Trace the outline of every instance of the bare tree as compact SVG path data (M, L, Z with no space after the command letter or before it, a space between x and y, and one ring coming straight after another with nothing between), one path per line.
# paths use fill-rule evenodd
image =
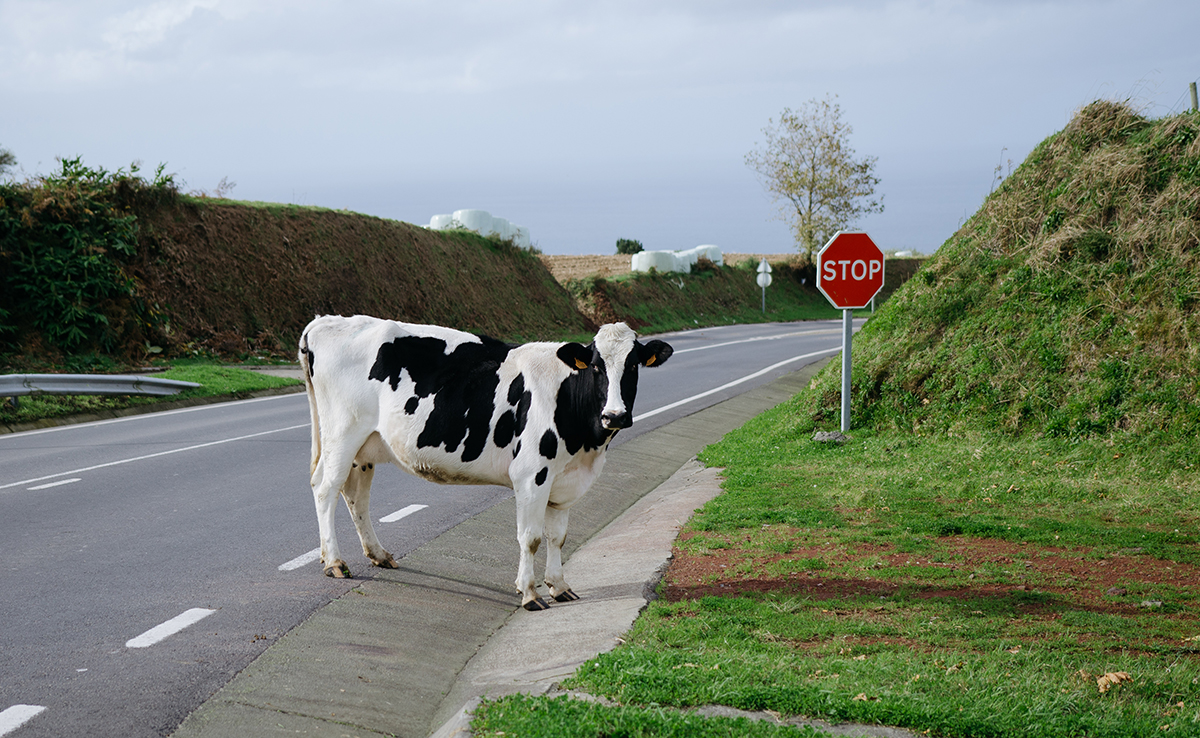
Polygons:
M770 120L763 132L766 139L764 146L746 155L745 163L757 173L764 186L779 204L782 219L789 221L800 249L811 257L834 233L851 225L863 215L884 211L882 198L870 199L879 180L873 173L877 157L857 158L848 140L853 128L844 121L835 97L809 100L797 112L785 108L778 121Z

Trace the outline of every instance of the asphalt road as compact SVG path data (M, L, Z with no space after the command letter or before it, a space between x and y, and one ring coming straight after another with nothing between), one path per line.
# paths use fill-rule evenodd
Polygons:
M284 634L356 584L324 577L312 553L318 542L308 474L309 433L307 399L300 393L0 436L0 736L157 736L170 734L187 715ZM709 328L664 336L676 353L665 367L642 371L633 427L620 433L614 447L841 350L841 321ZM439 487L386 466L377 473L372 503L383 545L399 558L512 494L497 487ZM354 572L368 567L345 509L338 515L338 532Z

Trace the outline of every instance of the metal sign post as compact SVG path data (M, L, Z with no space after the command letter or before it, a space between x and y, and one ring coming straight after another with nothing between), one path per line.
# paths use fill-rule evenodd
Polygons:
M864 308L869 304L873 307L873 299L884 283L884 255L865 232L837 232L817 255L817 286L833 306L843 311L842 387L841 396L841 430L844 434L850 429L851 407L851 382L852 310Z
M765 295L766 289L772 282L771 274L772 270L771 266L767 263L766 259L762 258L757 268L758 274L756 279L757 283L762 289L762 311L765 316Z
M851 407L850 394L852 367L851 355L852 339L852 309L843 309L843 337L842 370L841 417L841 425L840 430L844 433L848 432L850 428Z

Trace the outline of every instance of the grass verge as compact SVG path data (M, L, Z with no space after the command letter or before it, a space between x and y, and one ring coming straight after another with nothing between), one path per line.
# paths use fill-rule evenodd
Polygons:
M167 403L194 398L227 396L237 398L246 396L253 392L303 384L300 380L272 376L227 365L185 363L152 375L156 377L200 383L201 387L164 397L126 396L89 396L34 395L21 397L16 408L6 402L0 405L0 424L11 426L76 415L101 414L139 406Z
M885 724L942 736L1069 736L1200 735L1200 503L1200 480L1177 455L1156 456L1116 438L1013 437L990 431L928 437L895 431L858 430L845 446L812 442L802 396L755 419L705 451L701 460L726 469L725 492L700 510L683 530L658 600L639 619L624 645L585 664L564 686L612 699L630 711L716 704L838 721Z

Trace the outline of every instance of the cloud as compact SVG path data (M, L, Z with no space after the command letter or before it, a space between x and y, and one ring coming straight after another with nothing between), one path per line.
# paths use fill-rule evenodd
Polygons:
M197 9L213 9L219 5L218 0L161 0L146 6L135 8L107 21L100 39L112 50L123 53L139 52L162 43L170 33L190 19Z

